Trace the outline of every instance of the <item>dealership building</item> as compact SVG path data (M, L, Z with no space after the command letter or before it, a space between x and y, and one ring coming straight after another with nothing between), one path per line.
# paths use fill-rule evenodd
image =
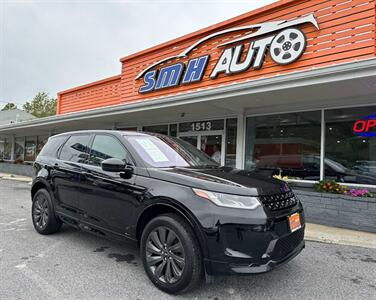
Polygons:
M212 156L217 152L217 159L223 165L249 169L257 169L268 174L279 174L287 176L295 182L308 185L317 180L329 178L355 186L376 187L376 52L375 25L376 15L375 0L284 0L266 6L120 59L121 74L59 92L57 115L52 117L0 125L0 172L9 170L26 173L30 171L30 165L49 136L63 132L85 129L111 129L149 131L180 137Z

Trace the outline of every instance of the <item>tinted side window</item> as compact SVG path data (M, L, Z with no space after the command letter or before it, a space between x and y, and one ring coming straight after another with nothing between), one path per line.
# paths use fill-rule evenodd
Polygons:
M51 137L49 138L47 143L46 144L42 149L39 155L39 156L43 156L55 158L57 157L57 154L58 150L67 138L67 136L57 136L55 137Z
M101 166L101 162L109 158L117 158L122 160L125 162L130 162L129 157L124 147L116 138L106 135L96 135L94 139L90 154L89 164L97 166Z
M87 158L87 154L88 144L90 139L90 135L72 135L68 140L63 147L60 154L60 159L62 160L74 162L83 163L85 162Z

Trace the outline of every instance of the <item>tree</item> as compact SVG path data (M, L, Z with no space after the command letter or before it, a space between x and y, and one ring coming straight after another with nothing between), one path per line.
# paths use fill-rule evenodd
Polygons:
M12 110L17 108L17 105L13 103L7 103L1 110L1 111L5 111Z
M39 118L41 118L51 116L56 114L57 103L57 99L49 97L48 93L44 92L39 92L33 99L32 101L28 102L26 102L23 106L23 110Z

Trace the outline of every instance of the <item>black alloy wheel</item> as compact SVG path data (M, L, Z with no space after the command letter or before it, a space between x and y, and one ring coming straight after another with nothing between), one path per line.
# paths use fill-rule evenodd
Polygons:
M54 212L50 194L44 189L39 189L35 194L33 198L32 209L32 219L34 227L38 233L43 234L51 234L57 232L61 228L62 222L56 217Z
M161 281L167 283L175 283L181 278L185 265L185 255L182 243L181 242L173 230L163 226L159 226L152 231L149 235L146 244L146 257L148 266L153 274Z
M39 194L35 201L35 205L33 207L33 215L35 224L42 230L45 228L48 222L49 212L47 199L43 196L45 195Z
M196 237L191 226L180 216L171 213L157 216L147 224L142 233L140 250L144 268L149 278L155 286L165 292L172 294L184 293L195 288L202 282L203 272L203 265L201 251Z

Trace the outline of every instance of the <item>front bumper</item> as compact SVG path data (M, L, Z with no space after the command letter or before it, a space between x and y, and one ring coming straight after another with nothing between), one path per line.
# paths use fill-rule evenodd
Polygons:
M305 248L304 235L305 226L303 209L288 212L278 217L268 219L264 226L256 225L234 224L227 224L219 225L216 232L207 233L208 257L204 258L205 269L209 275L232 274L254 274L266 272L289 261L299 254ZM299 212L302 226L299 230L291 233L288 222L288 216L295 212Z

